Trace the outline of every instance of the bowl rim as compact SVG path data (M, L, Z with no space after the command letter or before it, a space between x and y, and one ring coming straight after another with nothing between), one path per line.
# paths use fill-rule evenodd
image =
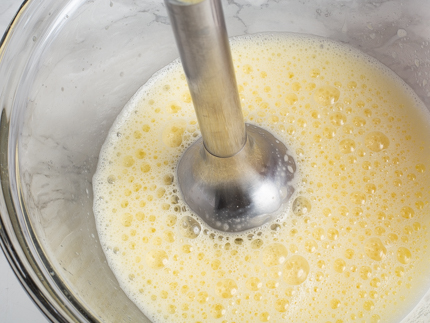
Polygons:
M6 111L8 107L2 106L0 118L0 179L1 183L0 204L0 246L11 268L22 286L34 303L49 321L54 322L97 322L85 309L77 309L71 301L58 293L53 286L54 280L47 273L47 269L40 266L41 259L36 259L31 250L43 252L39 247L34 245L34 239L28 229L26 219L25 208L23 208L22 197L19 192L19 174L15 163L10 163L16 156L10 156L15 149L11 147L9 139L11 114ZM0 39L0 66L5 57L5 52L14 31L19 22L19 20L35 1L31 0L22 0L20 7ZM23 218L17 213L17 208L24 214ZM0 97L4 94L0 90Z

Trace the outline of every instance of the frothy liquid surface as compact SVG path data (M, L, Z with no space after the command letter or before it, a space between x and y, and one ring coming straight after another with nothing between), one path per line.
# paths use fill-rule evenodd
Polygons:
M200 134L182 68L177 62L157 74L131 100L116 121L101 152L98 170L94 178L95 211L100 239L109 263L123 289L153 322L395 322L408 312L425 290L430 258L428 243L430 177L426 167L429 163L430 134L427 128L429 117L415 96L391 72L358 52L326 40L286 35L259 35L235 40L232 50L245 120L270 130L287 144L297 163L295 193L283 218L258 230L240 235L227 235L212 231L193 214L181 200L175 177L175 168L182 153Z

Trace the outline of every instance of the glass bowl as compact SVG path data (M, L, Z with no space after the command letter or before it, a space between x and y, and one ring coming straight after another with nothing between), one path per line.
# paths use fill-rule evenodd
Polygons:
M152 74L176 58L178 54L164 4L161 0L28 0L23 4L3 39L0 50L0 167L1 171L0 218L1 245L16 274L27 291L49 319L55 322L150 322L124 294L107 263L98 239L92 209L92 180L101 146L116 116L138 88L148 80ZM236 0L223 3L230 36L270 31L303 33L327 37L350 45L374 57L390 68L412 87L426 106L430 108L429 72L430 2L415 0L392 1L330 0ZM403 322L428 322L430 318L430 294L417 296L417 306Z

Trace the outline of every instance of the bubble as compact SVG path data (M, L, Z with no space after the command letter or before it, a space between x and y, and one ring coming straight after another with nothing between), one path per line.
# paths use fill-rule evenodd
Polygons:
M379 226L375 228L375 232L377 236L378 235L380 236L384 234L386 230L382 227Z
M278 243L273 243L264 248L262 258L263 256L263 263L267 266L275 266L284 263L288 254L287 248L283 245Z
M291 244L289 249L291 253L296 253L298 252L298 248L295 244Z
M141 170L143 173L147 173L151 170L151 166L147 163L143 163L145 164L141 165Z
M357 161L357 157L356 157L352 155L353 156L349 156L348 159L348 160L350 164L355 164Z
M176 313L176 306L172 304L168 305L167 311L169 314L173 314Z
M134 183L133 186L133 190L134 192L138 192L142 187L142 185L138 183Z
M333 309L337 309L339 308L341 303L340 300L336 299L332 299L330 302L330 307Z
M390 241L392 243L398 240L398 236L396 234L392 233L390 233L389 235L388 233L388 238Z
M374 194L376 191L376 185L372 184L366 184L365 189L367 194Z
M201 231L201 227L199 223L193 218L190 216L185 216L180 219L180 220L178 228L181 235L186 238L193 239L197 238L199 235Z
M351 193L350 198L351 202L355 204L365 204L366 202L366 195L362 193L358 192L353 192L355 193Z
M252 66L248 64L244 64L246 65L243 65L242 70L245 74L250 74L253 70Z
M163 141L167 146L172 148L179 147L182 143L183 138L182 138L186 128L186 122L183 120L175 120L175 124L170 124L166 126L162 134L162 137Z
M334 241L338 239L339 235L339 234L338 230L333 228L329 228L327 231L327 236L329 239Z
M137 212L135 216L138 221L143 221L145 218L145 214L142 212Z
M355 89L357 87L357 83L354 81L350 81L349 83L348 81L347 87L350 89Z
M132 192L128 189L125 189L124 192L125 197L126 196L130 196Z
M307 124L306 120L302 118L299 118L297 121L298 126L302 128L305 128Z
M370 282L370 286L376 288L378 288L379 287L381 283L380 284L380 279L378 278L373 278Z
M423 173L424 173L425 169L425 165L423 164L417 164L415 167L418 172Z
M372 269L368 266L362 266L360 269L360 275L361 279L365 280L370 278L370 277L372 274Z
M287 284L292 285L299 285L305 281L309 273L310 268L308 263L306 259L298 255L294 255L288 259L285 264L283 268L283 278Z
M146 262L150 268L155 269L159 269L164 268L168 261L168 258L167 253L163 250L151 250L147 253L146 258Z
M166 185L172 185L174 178L175 177L171 174L167 174L163 176L163 184Z
M173 243L176 239L176 238L173 232L171 231L165 231L163 235L165 240L166 241L170 243Z
M142 134L139 130L135 130L137 131L133 132L133 137L137 139L138 139L142 138Z
M210 311L211 316L217 319L222 317L226 314L226 310L222 304L213 304Z
M294 288L290 287L287 287L285 290L285 295L289 297L291 297L295 295L296 291L295 292Z
M294 135L296 130L294 126L290 125L292 126L288 126L286 130L287 134L291 136Z
M294 93L291 93L287 94L285 98L285 102L290 105L294 105L298 100L298 98L296 94Z
M312 233L312 235L315 239L320 241L323 240L324 240L325 236L325 232L323 228L316 228Z
M242 238L236 238L234 241L235 244L238 245L242 245L244 241L243 240Z
M334 265L333 267L336 272L340 273L344 272L346 267L346 263L343 259L339 258L334 261Z
M363 308L368 311L369 311L373 310L375 306L374 305L373 301L365 301L363 305Z
M339 112L335 112L330 115L330 121L333 125L337 126L341 126L345 124L347 120L347 118L343 113Z
M189 290L189 286L185 285L184 284L181 288L181 292L184 294L188 292Z
M366 298L367 296L367 292L365 291L360 291L359 293L359 297L362 298ZM357 288L361 288L362 286L360 283L358 286L357 284Z
M378 293L375 291L370 291L369 294L370 298L375 299L379 298L378 297Z
M317 272L315 275L315 277L316 281L321 282L324 278L324 274L321 272Z
M354 129L353 126L349 125L344 125L343 128L343 132L346 134L353 134Z
M280 225L275 223L274 225L273 223L270 227L271 230L277 232L281 229L281 226Z
M302 196L299 196L294 200L292 208L293 208L293 213L298 216L301 216L306 214L310 212L311 210L311 202L306 198Z
M179 200L179 197L176 195L172 195L170 199L170 203L175 205L178 204ZM174 209L178 212L180 212L180 208L176 208L178 209Z
M262 283L260 279L256 277L252 277L247 280L245 285L247 289L248 289L251 291L255 291L259 290L262 286Z
M218 259L216 259L212 261L211 264L211 268L214 270L218 270L221 264L221 261Z
M109 175L107 179L108 183L110 184L114 184L116 180L116 177L113 175Z
M193 251L193 247L192 246L188 244L184 244L181 249L182 249L182 252L188 254L192 252Z
M354 250L350 249L346 249L345 252L345 257L348 259L352 259L354 255Z
M121 220L121 224L125 227L130 227L132 223L133 219L133 216L129 213L124 213L123 215L122 213Z
M237 285L235 281L231 279L224 279L219 281L218 281L215 288L215 291L218 296L222 298L232 298L237 292Z
M162 299L167 299L168 295L168 292L163 290L164 291L161 291L160 295Z
M260 314L259 317L259 318L261 322L269 322L270 320L270 314L268 312L264 312Z
M259 249L263 244L264 243L263 240L259 239L254 239L251 243L251 248L254 249Z
M408 206L405 206L404 208L403 206L400 212L401 216L406 219L410 219L414 217L415 214L413 209Z
M372 132L366 135L365 140L365 146L371 150L375 152L379 152L383 150L388 148L389 144L389 140L387 136L380 132L376 131L377 132Z
M422 210L424 207L424 202L422 201L417 201L415 204L415 205L418 210Z
M129 167L133 166L135 162L133 157L131 156L125 156L123 160L123 166L125 167Z
M254 300L259 301L263 299L263 297L261 293L255 293L254 296Z
M324 216L329 217L333 214L332 213L330 209L329 208L325 208L323 211Z
M328 126L323 129L323 136L328 139L330 139L334 138L336 134L336 130L335 128L331 126Z
M279 285L279 283L278 282L273 280L270 280L266 282L266 287L269 289L274 289L278 287Z
M386 257L387 251L385 247L379 238L371 238L366 241L364 248L365 248L365 252L368 257L373 260L380 261Z
M166 224L168 227L172 227L176 224L177 220L177 216L173 214L171 214L167 216L166 220Z
M318 68L315 68L311 69L310 73L309 73L312 78L317 78L319 77L321 73L319 69Z
M315 102L324 106L327 106L333 104L338 101L338 100L340 96L340 91L336 88L332 86L326 85L327 86L322 86L318 88L314 91L314 98Z
M185 103L191 103L192 101L191 95L189 91L187 91L183 93L182 96L182 101Z
M339 144L340 151L344 154L348 154L354 152L356 147L356 144L354 140L350 139L343 139Z
M199 292L196 299L198 303L203 304L204 304L209 300L209 296L207 292L203 291Z
M315 252L318 247L318 244L313 240L309 240L305 242L305 248L307 252L311 253Z
M181 109L182 109L179 103L177 102L171 102L168 104L167 111L172 114L178 113Z
M395 268L395 272L396 276L401 277L403 277L405 273L405 269L403 267L399 266Z
M135 153L136 158L138 159L142 159L146 156L146 152L142 149L137 149Z
M404 247L399 247L396 254L397 258L398 261L403 264L408 264L410 261L412 256L410 250Z
M413 231L412 227L409 226L405 226L404 229L404 233L408 235L412 234L413 232Z
M380 323L381 321L381 317L379 315L376 314L372 315L372 316L370 320L370 323Z
M358 127L362 127L366 124L366 120L363 118L357 116L355 117L354 117L352 121L355 126Z
M156 193L157 198L162 198L164 195L166 191L164 188L159 188Z
M278 298L275 303L275 307L276 311L281 312L281 313L286 312L289 306L289 302L288 300L283 298Z

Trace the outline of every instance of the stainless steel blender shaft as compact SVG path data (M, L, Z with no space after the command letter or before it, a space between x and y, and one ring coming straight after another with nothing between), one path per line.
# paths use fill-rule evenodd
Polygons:
M202 134L203 141L200 139L187 149L179 162L177 170L178 183L184 200L191 209L213 228L227 232L238 232L252 229L277 218L281 214L277 211L288 201L295 189L288 184L293 178L296 169L294 159L289 155L286 146L264 129L249 125L245 128L225 24L220 0L165 0L168 10Z
M165 0L181 57L201 131L205 147L212 155L223 158L232 156L242 149L246 142L246 134L230 49L222 8L219 0L189 1Z

